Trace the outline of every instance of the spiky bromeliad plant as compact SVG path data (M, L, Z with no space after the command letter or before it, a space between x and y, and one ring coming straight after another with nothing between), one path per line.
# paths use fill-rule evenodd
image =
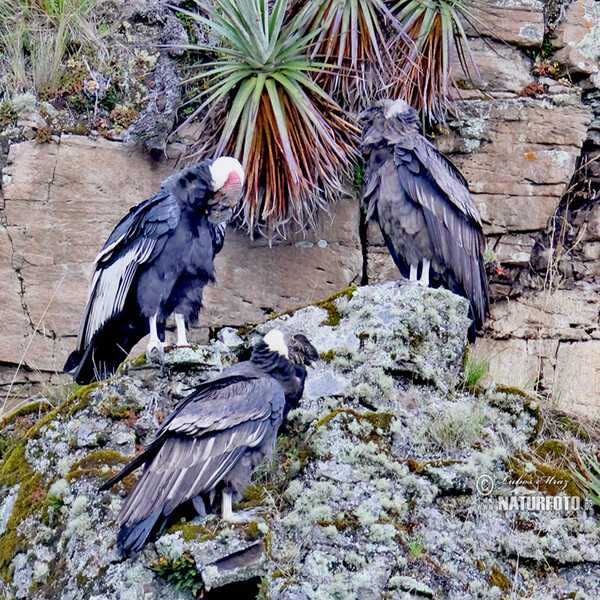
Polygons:
M581 473L575 466L571 469L577 479L579 486L585 494L595 505L600 507L600 463L594 454L584 454L583 459L579 463Z
M407 102L419 110L423 109L431 121L444 121L448 103L452 64L456 52L465 73L469 74L467 55L476 69L475 63L469 49L468 41L463 25L463 20L474 27L475 18L469 8L469 3L473 4L477 0L400 0L391 6L392 13L396 16L409 36L414 41L414 46L405 48L404 54L399 56L404 76L398 85L392 86L392 95L404 98Z
M270 236L276 231L282 233L291 220L301 226L312 225L318 207L322 206L341 189L344 172L351 175L356 131L337 104L316 84L310 75L325 66L310 61L308 54L314 35L306 32L315 7L308 5L289 21L285 21L288 0L214 0L214 8L207 3L201 6L210 18L192 13L187 14L208 27L219 40L217 48L200 47L204 51L214 52L214 61L201 65L202 71L189 81L203 84L204 88L197 96L203 102L194 114L203 114L203 122L208 129L217 117L219 135L214 138L208 151L215 155L227 154L237 156L245 166L247 178L247 193L242 208L243 221L251 231L260 230Z
M315 7L315 13L309 25L310 30L316 32L315 42L311 52L311 58L319 57L337 68L318 73L317 81L329 92L337 91L345 105L361 110L378 95L387 95L385 91L401 74L387 47L399 40L404 40L404 47L409 46L409 40L400 25L383 0L294 0L293 11L311 2Z

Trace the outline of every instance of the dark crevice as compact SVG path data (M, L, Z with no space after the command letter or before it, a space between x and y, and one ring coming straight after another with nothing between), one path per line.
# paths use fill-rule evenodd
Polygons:
M361 246L362 258L362 269L360 285L368 285L368 275L367 271L368 261L367 262L368 244L367 234L368 224L365 212L362 207L359 207L359 237Z

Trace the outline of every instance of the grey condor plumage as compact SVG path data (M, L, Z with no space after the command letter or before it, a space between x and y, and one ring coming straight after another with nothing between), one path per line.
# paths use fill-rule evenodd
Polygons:
M150 333L148 352L163 352L165 320L174 312L177 328L177 345L187 345L185 324L196 319L201 306L203 287L214 278L213 259L223 246L226 223L242 195L244 172L240 163L234 158L222 157L214 160L205 160L170 177L163 182L158 193L131 210L114 229L97 257L76 348L65 364L65 371L74 371L74 380L82 384L106 377L112 373L141 338Z
M359 115L363 126L362 149L366 162L362 197L367 210L367 219L376 219L395 263L403 276L424 285L442 286L470 300L474 325L469 337L484 323L489 307L488 287L483 258L485 243L480 215L469 191L467 182L457 169L420 133L418 113L404 101L380 100Z
M191 501L201 513L204 507L202 496L223 492L221 506L223 519L232 522L249 520L247 515L232 512L232 503L245 489L255 468L272 455L278 431L291 407L297 405L302 395L307 371L305 365L318 360L318 354L306 337L300 334L290 338L278 330L272 330L254 346L250 360L232 366L213 379L196 387L161 425L147 449L100 489L106 490L137 468L144 465L142 474L125 500L117 519L120 530L117 543L125 554L139 550L150 536L161 531L175 509L184 502Z

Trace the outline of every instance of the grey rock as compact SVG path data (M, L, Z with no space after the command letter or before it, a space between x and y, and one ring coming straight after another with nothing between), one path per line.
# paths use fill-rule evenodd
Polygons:
M164 53L158 60L153 76L154 84L146 107L135 119L125 134L125 141L132 143L141 142L148 152L153 153L158 157L165 150L167 138L172 131L176 116L176 112L181 102L181 94L180 79L172 60Z
M4 494L4 498L0 505L0 536L4 535L7 530L7 524L13 509L19 490L21 484L19 484L8 491L8 493Z
M529 443L538 432L537 404L491 388L475 397L461 388L460 381L468 320L466 301L446 291L391 283L358 288L320 306L303 308L270 320L246 335L230 329L209 345L168 351L164 373L156 363L126 365L118 375L69 400L24 443L26 462L37 480L31 507L19 516L12 514L27 486L4 486L0 491L0 543L12 544L16 531L20 544L6 547L15 553L5 583L7 597L68 600L111 600L183 600L187 591L174 588L156 573L157 565L173 577L207 590L260 577L262 590L273 600L300 600L404 598L495 598L491 572L514 573L521 556L514 590L524 597L558 599L575 589L594 597L599 571L600 536L595 515L582 509L568 516L548 512L499 510L494 500L478 493L477 480L483 473L492 478L498 494L517 493L509 466L512 459L533 451ZM187 388L207 378L236 359L231 349L250 345L259 334L276 326L290 333L302 332L315 342L324 359L309 370L302 405L289 413L289 428L281 436L273 465L265 465L245 501L258 512L253 523L231 526L212 514L189 521L178 521L136 555L122 559L116 551L116 518L126 491L120 486L99 495L97 488L151 438L161 417L169 413ZM553 574L538 570L535 562L549 560L558 566ZM567 431L565 444L582 444ZM47 507L37 497L54 497Z

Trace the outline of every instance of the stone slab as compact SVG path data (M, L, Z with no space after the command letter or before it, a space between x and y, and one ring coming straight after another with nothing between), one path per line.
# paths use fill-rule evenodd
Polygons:
M7 228L0 231L0 274L3 283L0 293L5 320L10 325L0 340L0 361L16 365L25 353L25 367L48 372L60 372L66 358L74 346L85 304L95 256L114 227L129 209L155 193L163 180L173 172L167 162L155 162L121 143L78 136L63 136L59 143L43 144L25 142L11 147L5 174L3 218ZM362 258L358 233L358 208L356 202L339 202L329 214L322 212L316 231L291 236L285 241L270 245L265 239L253 241L242 231L229 231L224 249L216 261L218 284L206 287L205 306L197 331L202 340L208 327L261 322L269 314L308 304L360 281Z

